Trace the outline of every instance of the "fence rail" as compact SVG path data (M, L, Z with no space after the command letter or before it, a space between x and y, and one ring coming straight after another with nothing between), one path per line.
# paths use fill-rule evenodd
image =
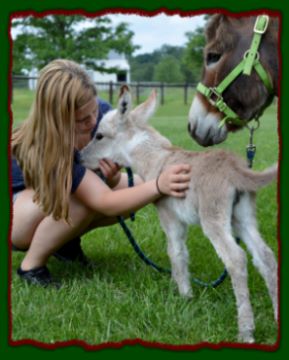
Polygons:
M151 82L132 82L127 84L132 90L135 94L137 103L138 105L140 102L140 98L142 89L151 88L159 89L160 95L160 101L161 105L165 104L165 90L170 88L183 89L183 94L184 104L187 105L188 103L188 91L191 89L195 89L196 84L190 83L173 83ZM110 103L112 104L114 100L115 94L118 96L119 90L120 87L126 83L120 82L111 82L94 82L97 88L103 90L108 91L108 98ZM13 75L12 78L12 88L17 87L27 87L32 90L36 89L36 84L38 77L29 76ZM12 102L13 100L13 91L12 93Z

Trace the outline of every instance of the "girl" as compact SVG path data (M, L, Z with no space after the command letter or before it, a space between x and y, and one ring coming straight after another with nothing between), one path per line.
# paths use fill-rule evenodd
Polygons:
M54 60L41 71L37 86L35 99L28 118L12 135L12 170L13 210L12 243L15 248L27 251L17 272L20 277L28 282L45 286L54 283L46 264L49 257L67 243L95 228L116 223L116 215L124 215L137 210L165 195L183 197L188 187L190 176L190 165L182 164L165 169L158 178L144 183L136 178L136 186L128 189L126 176L120 172L119 166L108 159L101 160L100 169L107 180L105 184L93 171L83 167L79 162L79 152L90 140L95 128L101 104L96 98L96 89L86 72L76 63L66 60Z

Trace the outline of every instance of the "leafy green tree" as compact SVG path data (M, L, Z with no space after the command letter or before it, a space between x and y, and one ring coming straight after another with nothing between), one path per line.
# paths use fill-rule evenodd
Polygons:
M174 46L166 44L163 44L160 49L155 50L155 57L156 61L158 61L162 58L168 55L169 55L177 59L180 59L183 55L184 47L182 46Z
M132 41L134 33L128 29L128 24L124 23L120 23L115 27L112 26L111 21L108 17L103 17L89 18L78 15L69 16L63 15L51 15L39 18L31 16L15 20L12 25L18 34L13 42L13 73L20 73L24 69L29 70L33 68L39 69L55 58L65 58L73 60L95 70L106 70L103 65L96 64L94 60L105 59L110 49L130 56L138 46L135 46Z
M174 83L183 82L184 80L183 76L180 69L180 65L179 61L173 56L171 55L167 55L162 58L160 62L156 65L154 73L154 80L157 81L169 83Z
M153 81L176 82L180 82L195 83L199 81L201 76L203 63L203 51L205 44L205 37L203 27L199 27L193 32L186 33L187 41L184 46L173 46L165 44L151 53L142 54L134 57L130 57L131 73L131 77L132 81Z
M166 44L155 50L151 53L147 53L138 55L130 58L131 73L131 77L132 81L155 81L155 70L159 63L163 61L167 56L176 59L179 63L182 56L184 50L183 47L168 45ZM178 75L178 79L180 78Z
M146 81L148 82L153 81L154 66L155 66L153 59L153 55L151 54L146 53L144 54L138 55L134 57L130 57L129 61L131 70L131 80L137 82L142 82Z
M203 51L205 44L205 39L204 30L201 26L194 31L195 32L190 32L186 33L188 40L185 47L184 53L182 59L182 65L181 67L187 82L191 83L196 82L200 80L202 70L203 62Z

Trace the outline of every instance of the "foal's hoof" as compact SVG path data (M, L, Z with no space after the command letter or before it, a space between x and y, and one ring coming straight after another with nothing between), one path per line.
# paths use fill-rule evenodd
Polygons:
M191 289L187 289L189 290L185 290L179 291L182 298L187 299L189 300L193 298L193 293Z

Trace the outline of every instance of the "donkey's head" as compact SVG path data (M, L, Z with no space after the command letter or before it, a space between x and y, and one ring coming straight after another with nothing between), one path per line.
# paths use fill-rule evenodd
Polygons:
M132 99L128 88L125 84L121 89L117 109L110 111L104 115L94 136L90 142L81 152L81 159L83 164L88 168L95 169L99 166L99 159L108 158L122 166L131 166L131 154L137 146L145 146L148 137L144 127L147 121L153 114L156 108L157 103L155 90L153 91L147 100L132 110Z
M268 23L259 31L260 21L257 28L256 17L251 16L239 18L218 14L213 16L208 23L206 30L206 45L204 51L204 62L202 80L197 89L197 93L194 99L190 110L188 127L191 135L198 143L204 146L216 144L224 141L228 133L243 128L251 120L260 117L264 109L273 101L273 96L277 95L278 81L278 19L271 17ZM250 58L253 62L252 67Z

